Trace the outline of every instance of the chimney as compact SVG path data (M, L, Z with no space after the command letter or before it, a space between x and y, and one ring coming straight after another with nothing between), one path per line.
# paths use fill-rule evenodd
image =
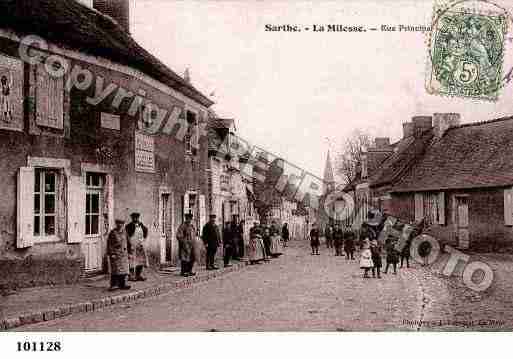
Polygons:
M93 0L76 0L79 2L88 7L93 8Z
M375 150L380 151L384 150L385 151L391 150L390 149L390 139L387 137L379 137L375 138Z
M415 137L419 137L426 131L431 129L432 127L432 117L430 116L413 116L412 119L414 134Z
M433 116L433 122L435 135L438 139L442 138L445 133L449 128L457 126L460 124L460 113L435 113Z
M191 78L189 68L186 68L184 72L184 80L188 83L190 84L191 82Z
M93 7L98 11L110 17L118 23L126 32L130 33L129 8L129 0L93 0Z
M414 126L412 122L405 122L407 123L403 123L403 138L406 138L414 135Z

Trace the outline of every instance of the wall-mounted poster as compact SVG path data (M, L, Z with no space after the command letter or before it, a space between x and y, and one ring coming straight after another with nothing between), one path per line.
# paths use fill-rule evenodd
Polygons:
M135 134L135 171L139 172L154 173L155 171L154 145L154 141L153 137L136 131Z
M22 131L23 129L23 65L22 61L11 57L0 55L0 129L4 129Z

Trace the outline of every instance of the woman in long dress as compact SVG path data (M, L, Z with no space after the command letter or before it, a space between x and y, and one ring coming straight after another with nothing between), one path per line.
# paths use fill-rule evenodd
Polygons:
M248 255L250 264L254 264L258 263L265 258L265 252L260 229L258 225L254 225L250 232L250 236L248 250Z
M273 257L277 257L283 254L283 245L281 241L281 238L278 227L275 222L273 223L270 230L271 232L271 247L270 249L272 258Z

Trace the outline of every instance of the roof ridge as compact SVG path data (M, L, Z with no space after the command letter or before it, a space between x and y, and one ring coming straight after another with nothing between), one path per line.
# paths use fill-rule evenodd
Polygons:
M457 126L450 127L447 131L455 129L468 127L479 126L493 123L511 120L513 120L513 115L511 116L507 116L499 118L488 120L481 121L469 123L461 124Z

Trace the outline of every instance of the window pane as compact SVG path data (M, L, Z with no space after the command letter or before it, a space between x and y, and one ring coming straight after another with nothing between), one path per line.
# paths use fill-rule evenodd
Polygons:
M86 213L90 213L91 211L91 194L86 194Z
M35 214L39 214L40 212L40 196L39 194L35 194L34 199L34 212Z
M45 195L45 214L54 214L55 212L55 195L52 194L48 195L49 194Z
M45 216L45 234L48 235L55 235L55 216Z
M99 213L99 194L92 194L91 197L91 213Z
M86 215L86 233L84 234L88 235L91 234L90 223L91 223L90 218L90 216L88 215Z
M40 181L41 175L40 171L36 171L35 173L34 192L40 192Z
M39 236L40 234L40 218L39 216L35 216L34 219L34 234L35 236Z
M55 174L52 172L45 172L45 192L55 192Z
M91 218L91 234L99 234L99 216L97 215L92 215Z
M100 187L100 178L99 174L93 174L92 177L92 186L98 187L99 185Z
M86 185L89 186L91 185L91 174L87 173L89 174L86 174Z

